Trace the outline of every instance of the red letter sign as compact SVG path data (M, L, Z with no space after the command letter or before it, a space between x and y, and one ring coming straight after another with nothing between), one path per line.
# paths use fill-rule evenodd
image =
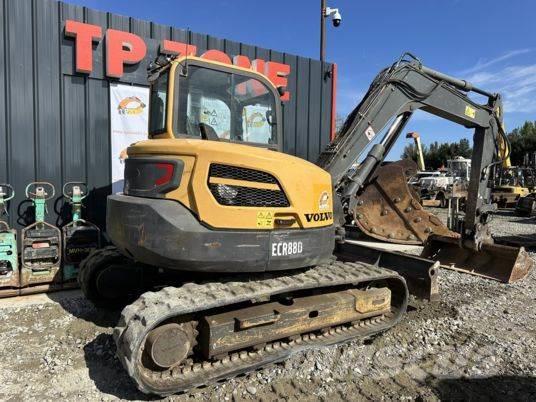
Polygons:
M106 53L107 75L112 77L119 78L123 75L123 64L135 64L139 62L145 57L146 51L146 46L144 41L137 35L130 33L112 29L108 29L106 35Z
M197 47L194 45L188 45L184 43L173 41L167 40L163 40L160 47L160 52L164 54L183 56L184 55L195 56L197 52Z
M287 84L287 77L290 72L290 66L286 64L271 61L266 63L265 74L270 81L277 87L281 86L286 88ZM281 97L281 101L288 101L290 98L290 92L286 91Z
M252 68L251 67L251 63L248 57L243 55L235 55L233 59L233 64L240 67L248 69Z
M102 37L102 31L100 26L83 23L67 19L65 27L65 35L75 38L75 70L80 73L91 73L93 65L92 62L92 43L101 39Z
M143 39L136 35L128 32L112 29L108 29L106 33L106 76L119 78L124 74L124 64L135 64L143 60L146 54L147 48ZM290 65L271 61L267 62L261 59L256 59L250 62L249 58L243 55L235 55L231 61L230 56L220 50L212 49L207 51L200 57L226 64L233 64L240 67L253 70L265 75L276 87L287 85L287 78L290 72ZM76 72L90 74L93 68L92 57L92 44L102 38L102 30L100 26L75 21L67 19L65 27L65 35L75 38ZM159 51L164 54L196 56L197 52L197 46L169 40L162 40ZM251 81L236 90L244 91L249 90L260 94L267 90L259 83ZM286 90L280 100L287 102L290 98L290 93Z
M202 58L226 64L231 64L231 60L229 56L223 52L218 50L212 49L213 50L209 50L202 54Z
M262 74L265 74L265 61L261 59L256 59L252 61L251 66L252 69Z

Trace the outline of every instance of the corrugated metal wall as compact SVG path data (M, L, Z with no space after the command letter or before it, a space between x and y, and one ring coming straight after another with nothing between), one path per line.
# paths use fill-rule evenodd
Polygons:
M18 194L10 205L10 224L20 228L32 220L30 204L23 194L26 184L35 180L51 181L60 194L62 183L69 181L86 181L91 191L85 212L87 218L104 227L106 195L110 192L109 80L105 76L104 39L94 48L93 57L94 69L90 76L74 72L74 41L64 36L64 23L68 19L99 25L105 30L111 28L132 32L144 38L148 49L146 59L137 65L125 67L125 74L119 82L146 85L146 69L148 62L156 56L161 39L170 39L197 45L199 55L209 49L219 49L232 56L240 54L248 56L252 60L256 58L286 63L292 67L288 82L291 99L284 104L284 147L286 152L314 161L320 151L329 140L331 117L331 78L322 75L332 67L319 61L162 25L49 0L0 0L0 19L3 29L0 35L0 171L0 182L10 182ZM60 225L66 213L59 193L49 204L48 222Z

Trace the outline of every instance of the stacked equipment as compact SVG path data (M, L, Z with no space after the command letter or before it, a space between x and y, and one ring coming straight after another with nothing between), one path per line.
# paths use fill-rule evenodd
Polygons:
M67 201L71 205L72 215L72 221L62 228L63 240L63 288L69 288L78 287L77 279L80 262L87 257L91 251L100 248L101 242L100 229L92 223L82 219L82 202L87 196L87 185L82 182L68 182L63 187L63 195Z
M20 276L21 294L45 292L61 288L62 277L61 272L61 231L55 226L44 221L47 210L47 201L53 198L55 194L55 187L49 182L31 182L26 188L26 197L31 200L35 209L35 222L22 230L21 271Z
M0 184L0 297L6 297L18 295L19 291L19 271L17 245L17 233L15 229L11 229L7 220L2 220L3 216L8 217L6 203L14 197L15 193L13 187L8 184Z

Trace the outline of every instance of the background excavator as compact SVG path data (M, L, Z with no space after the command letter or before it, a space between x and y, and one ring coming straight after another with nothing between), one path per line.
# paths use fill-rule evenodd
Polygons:
M491 196L493 202L497 203L499 208L505 208L515 206L519 198L525 197L534 190L535 184L534 171L532 167L514 166L507 164L495 170L494 185L492 189Z
M419 282L437 275L437 264L419 257L385 254L349 244L344 239L344 224L353 219L375 237L396 240L430 242L432 235L444 235L434 240L432 250L440 256L445 247L473 255L479 250L496 251L486 224L487 215L492 211L486 177L502 134L500 96L474 89L490 99L483 107L469 100L460 90L471 91L471 85L426 68L417 60L401 59L378 75L362 102L348 118L339 136L321 155L316 165L281 152L281 109L278 90L261 74L221 63L190 57L175 59L158 58L151 69L150 139L129 146L126 164L124 193L108 197L107 232L115 246L93 252L81 265L79 282L87 298L98 304L122 303L151 288L123 310L114 334L119 359L142 392L165 395L226 378L283 359L297 351L371 336L397 324L406 308L409 288L415 290ZM468 209L460 236L453 235L438 219L424 211L409 193L404 175L407 166L400 163L380 164L414 110L420 108L476 129L474 168ZM355 163L370 141L391 121L386 133L355 169ZM527 255L520 249L508 249L518 262ZM395 231L380 221L387 216L399 225ZM415 271L425 272L428 278L414 278Z

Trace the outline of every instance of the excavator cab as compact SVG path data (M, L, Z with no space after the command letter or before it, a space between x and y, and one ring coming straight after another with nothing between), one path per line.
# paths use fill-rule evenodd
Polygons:
M124 194L108 197L107 232L120 250L139 261L175 270L214 272L247 272L291 269L314 265L330 259L334 246L334 234L331 178L328 173L311 163L281 152L281 104L278 91L265 76L251 70L193 57L184 57L173 60L165 59L152 66L150 108L149 139L129 146L125 163Z
M152 76L149 134L151 138L184 138L243 143L281 151L282 144L281 123L281 108L278 93L270 82L261 75L250 70L193 57L188 57L176 62L162 66L154 66L157 70ZM173 97L173 101L169 102L169 97Z

